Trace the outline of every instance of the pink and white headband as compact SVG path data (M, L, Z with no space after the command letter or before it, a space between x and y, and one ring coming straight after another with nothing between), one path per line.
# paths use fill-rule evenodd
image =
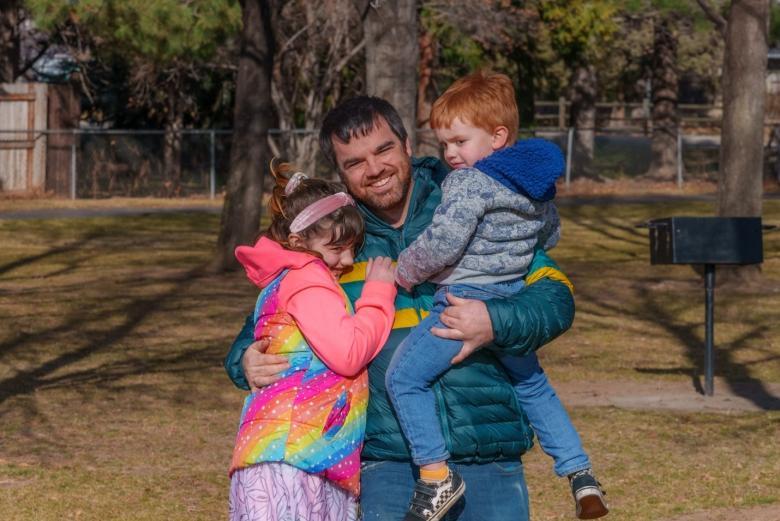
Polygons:
M355 202L351 196L344 192L338 192L338 193L327 196L312 203L302 210L293 220L290 225L290 233L299 233L322 218L342 207L347 206L355 206ZM289 195L295 190L302 180L308 177L300 172L296 172L290 179L285 187L285 194Z

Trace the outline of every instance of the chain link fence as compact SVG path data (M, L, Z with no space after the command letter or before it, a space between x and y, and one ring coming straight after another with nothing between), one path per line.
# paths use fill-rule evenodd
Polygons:
M15 143L45 140L49 149L57 148L58 154L48 154L46 167L47 187L53 185L53 177L59 178L60 187L56 193L76 199L118 196L131 197L217 197L224 191L228 178L232 132L228 130L184 130L173 134L155 130L113 130L80 129L71 131L14 131L0 130L0 153L13 148ZM592 129L593 137L592 159L588 159L574 144L578 136L576 129L539 128L521 130L521 137L537 136L551 140L560 146L567 159L566 184L584 175L577 166L589 161L591 174L603 179L633 179L649 174L653 156L650 135L641 132L603 128ZM718 135L687 134L681 131L677 133L678 151L674 167L677 174L670 181L682 184L690 180L717 180L720 139ZM764 158L766 176L780 181L780 128L768 128ZM417 155L437 155L439 150L433 133L429 128L416 131ZM331 168L318 153L312 165L297 165L302 169L324 177L336 177ZM0 163L0 168L14 168L14 163ZM299 134L313 133L317 130L295 130ZM271 130L271 141L281 132ZM277 141L274 147L283 155ZM283 158L295 162L295 158Z

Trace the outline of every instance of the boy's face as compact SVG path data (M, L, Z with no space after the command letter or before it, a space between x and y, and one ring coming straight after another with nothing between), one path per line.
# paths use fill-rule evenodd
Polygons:
M434 129L437 137L443 148L444 159L453 169L471 167L478 161L486 157L506 145L506 127L499 127L491 133L463 121L459 118L455 118L449 128Z

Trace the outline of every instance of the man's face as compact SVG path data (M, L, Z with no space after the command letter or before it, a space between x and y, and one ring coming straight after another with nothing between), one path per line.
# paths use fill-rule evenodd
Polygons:
M353 136L347 144L331 137L338 169L343 181L352 195L373 210L394 220L401 218L404 211L409 190L411 175L411 147L408 139L403 144L383 118L378 117L371 132L364 136Z

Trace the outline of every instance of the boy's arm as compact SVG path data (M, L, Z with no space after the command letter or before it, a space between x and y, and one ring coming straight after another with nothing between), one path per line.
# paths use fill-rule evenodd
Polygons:
M397 280L400 285L407 288L421 283L450 265L455 264L462 255L486 208L486 195L481 192L479 178L483 175L474 169L460 169L450 173L442 185L442 201L435 211L431 223L414 242L400 253L397 263Z

